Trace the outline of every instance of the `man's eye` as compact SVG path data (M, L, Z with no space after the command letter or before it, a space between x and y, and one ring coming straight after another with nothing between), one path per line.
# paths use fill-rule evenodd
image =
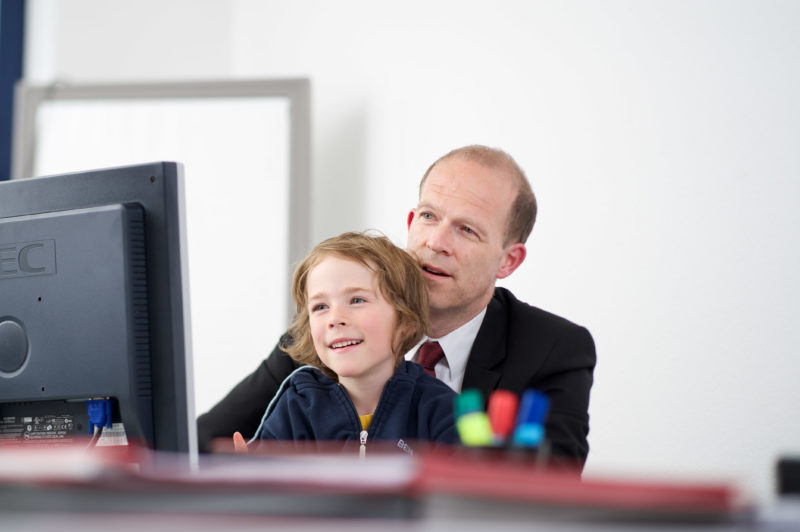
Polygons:
M429 212L422 212L420 215L421 218L428 220L433 219L433 214Z
M474 230L471 228L467 226L465 226L461 229L466 233L471 234L476 234Z

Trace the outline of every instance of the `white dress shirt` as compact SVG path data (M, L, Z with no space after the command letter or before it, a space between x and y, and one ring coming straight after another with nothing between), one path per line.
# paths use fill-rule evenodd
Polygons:
M455 391L460 393L467 362L471 349L486 313L486 307L481 312L468 322L455 330L440 338L425 337L405 355L405 360L415 361L420 345L426 341L438 341L445 355L435 366L436 377L444 382Z

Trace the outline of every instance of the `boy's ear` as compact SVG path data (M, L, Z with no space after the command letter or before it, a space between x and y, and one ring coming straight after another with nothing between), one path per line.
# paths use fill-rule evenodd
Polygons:
M403 345L403 339L409 337L414 332L409 324L405 323L398 323L395 333L394 344L395 349L398 351L397 355L398 365L403 359L405 352L401 352Z

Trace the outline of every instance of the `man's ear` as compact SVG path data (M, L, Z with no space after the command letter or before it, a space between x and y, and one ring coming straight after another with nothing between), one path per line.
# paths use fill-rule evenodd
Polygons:
M525 258L527 253L525 245L520 242L513 244L506 250L497 272L496 276L498 279L502 279L510 275L521 265Z
M407 228L411 229L410 228L410 226L414 218L415 214L415 209L411 209L409 213L408 212L407 223Z

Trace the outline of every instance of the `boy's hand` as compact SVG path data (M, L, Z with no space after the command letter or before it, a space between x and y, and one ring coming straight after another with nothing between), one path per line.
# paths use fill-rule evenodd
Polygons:
M248 453L247 445L241 433L237 431L233 435L234 452L238 453Z

